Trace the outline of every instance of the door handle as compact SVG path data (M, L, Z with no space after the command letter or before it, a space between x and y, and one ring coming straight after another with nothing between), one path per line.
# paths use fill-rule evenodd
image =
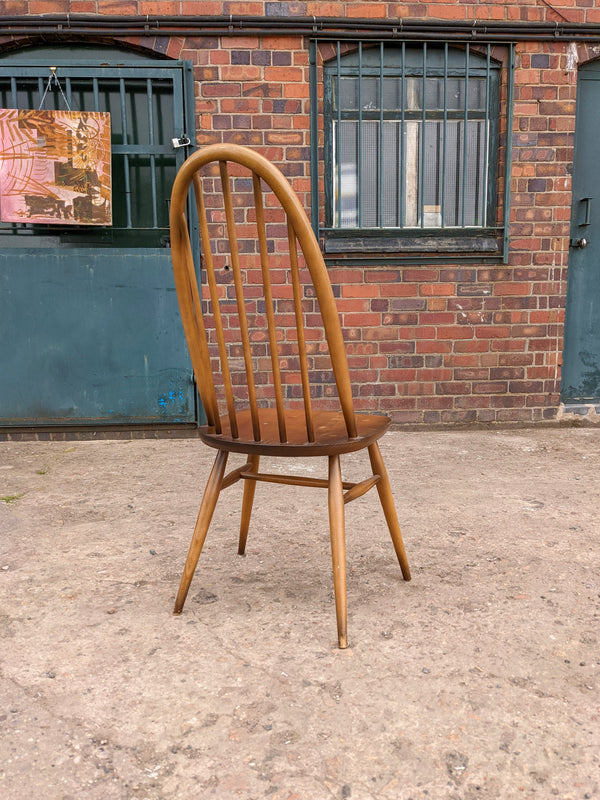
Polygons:
M585 203L584 217L584 221L579 225L582 226L590 225L591 221L591 205L592 197L585 197L580 200L581 203Z
M572 238L570 241L570 246L574 248L578 248L583 249L588 246L588 240L583 237L581 238Z

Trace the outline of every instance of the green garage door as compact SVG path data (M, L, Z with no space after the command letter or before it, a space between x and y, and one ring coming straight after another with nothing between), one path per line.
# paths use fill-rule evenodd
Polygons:
M598 127L600 123L600 62L596 61L580 67L578 79L574 166L573 174L571 224L564 351L562 377L562 400L570 404L600 403L600 191L600 160L598 156Z
M195 390L178 312L168 246L168 202L173 178L190 149L177 141L194 128L186 119L186 108L193 120L191 67L185 62L159 61L114 49L83 48L32 49L0 59L0 108L38 109L44 96L44 109L111 112L112 193L113 225L108 227L0 223L0 426L30 425L171 424L196 422ZM57 71L47 93L50 63Z

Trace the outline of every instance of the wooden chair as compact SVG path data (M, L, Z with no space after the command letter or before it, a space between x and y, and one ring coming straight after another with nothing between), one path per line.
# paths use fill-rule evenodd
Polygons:
M338 638L340 648L347 648L347 623L344 506L376 486L404 580L411 578L389 482L377 442L391 421L382 415L355 414L345 348L331 284L316 238L299 200L282 173L264 157L245 147L227 144L206 146L186 159L173 184L170 211L172 257L180 310L199 392L208 423L198 431L203 442L218 451L204 493L173 613L181 613L220 492L240 480L244 481L238 553L244 553L257 481L327 488ZM314 306L315 296L322 318L321 338L316 351L328 348L337 395L337 410L318 410L311 396L311 367L316 360L313 319L307 340L303 306ZM328 479L258 472L261 456L328 457ZM199 223L203 264L209 298L202 300L195 273L186 212L189 189L193 185ZM368 448L372 475L359 483L342 481L340 455ZM225 475L229 452L245 454L247 462ZM271 397L265 400L264 381L255 380L257 369L270 376ZM268 240L269 225L275 225L279 240L274 244ZM309 274L314 290L301 285L302 274ZM295 331L282 346L284 328L291 325ZM287 313L283 326L276 313L282 307ZM287 369L297 365L297 374L291 378ZM278 269L279 283L273 283L273 271ZM256 284L261 285L262 297L257 300ZM281 274L287 278L282 298ZM281 253L281 231L287 250ZM208 173L204 178L199 172L208 165ZM244 279L253 268L253 281ZM246 209L249 201L255 206L253 212ZM259 356L252 350L258 342ZM296 352L290 356L290 341ZM219 194L223 205L215 205Z

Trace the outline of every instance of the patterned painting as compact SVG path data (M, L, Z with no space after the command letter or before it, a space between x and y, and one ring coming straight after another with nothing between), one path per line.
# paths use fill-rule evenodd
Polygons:
M110 225L112 220L111 199L110 114L105 112L76 112L72 111L0 109L0 221L71 225Z

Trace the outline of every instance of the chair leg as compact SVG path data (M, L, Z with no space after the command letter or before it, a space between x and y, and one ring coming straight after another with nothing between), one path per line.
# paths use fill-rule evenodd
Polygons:
M332 559L338 638L339 645L341 649L348 647L347 636L346 568L345 547L345 528L343 492L340 460L339 455L329 456L329 474L328 497Z
M216 458L204 492L198 516L181 580L173 614L180 614L183 608L189 588L207 533L219 495L228 457L228 451L219 450Z
M256 487L256 480L245 480L244 483L241 520L238 550L238 554L243 555L245 551L248 532L253 503ZM257 472L259 467L259 456L251 455L247 458L251 466L250 471Z
M368 450L373 474L379 474L380 478L377 487L380 500L402 573L404 580L409 581L411 577L410 571L395 507L388 476L377 441L368 447Z

